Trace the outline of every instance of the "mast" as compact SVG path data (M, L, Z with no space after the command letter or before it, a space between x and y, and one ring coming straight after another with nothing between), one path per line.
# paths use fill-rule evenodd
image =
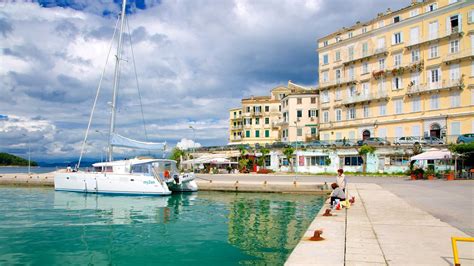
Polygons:
M121 58L122 44L122 39L125 16L126 0L123 0L122 6L120 28L117 48L116 59L113 87L113 94L111 110L110 126L109 130L108 147L108 160L111 161L113 160L113 148L111 144L111 140L112 136L115 132L116 107L117 97L117 89L119 81L120 67Z

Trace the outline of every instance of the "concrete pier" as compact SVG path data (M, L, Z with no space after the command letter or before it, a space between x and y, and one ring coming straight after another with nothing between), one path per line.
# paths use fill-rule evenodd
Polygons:
M20 173L21 174L0 174L0 185L6 185L29 186L54 186L54 172L50 173L40 174L33 174L29 175Z
M349 189L350 196L356 196L356 202L348 209L333 211L334 216L326 217L322 215L329 204L325 205L310 226L302 239L288 259L285 265L453 265L453 255L450 238L454 236L467 237L465 233L436 218L424 211L414 207L392 193L375 184L350 184ZM474 248L473 243L458 243L461 265L474 265ZM322 229L325 240L316 242L307 240L313 235L315 229Z

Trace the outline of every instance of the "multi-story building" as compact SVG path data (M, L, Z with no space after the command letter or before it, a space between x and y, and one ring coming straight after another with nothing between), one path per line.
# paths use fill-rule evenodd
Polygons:
M318 40L320 108L320 136L322 140L349 139L364 139L372 136L390 138L405 136L434 136L452 140L451 136L474 132L474 12L474 1L462 0L426 0L424 1L413 1L411 5L396 11L388 10L366 23L357 23L351 27L340 30Z
M290 82L288 87L292 90L290 93L281 99L281 108L282 118L279 123L281 127L281 141L286 142L296 142L294 141L303 142L319 139L318 131L319 115L319 98L318 91L314 89L308 89L304 87L296 85Z
M279 126L275 123L281 119L281 112L280 100L290 92L290 89L280 86L271 90L271 96L254 96L241 100L242 107L230 109L230 129L229 144L251 144L249 145L272 143L280 139L280 133Z

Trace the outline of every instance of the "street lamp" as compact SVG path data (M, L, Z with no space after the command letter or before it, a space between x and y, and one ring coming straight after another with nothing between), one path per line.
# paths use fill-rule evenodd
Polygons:
M189 128L193 130L193 145L192 149L193 155L192 164L191 166L193 174L194 172L194 164L195 148L195 141L196 137L195 132L195 128L193 126L189 125Z
M26 134L21 134L26 137L27 137L28 153L28 175L31 175L31 156L30 147L30 143L29 139Z

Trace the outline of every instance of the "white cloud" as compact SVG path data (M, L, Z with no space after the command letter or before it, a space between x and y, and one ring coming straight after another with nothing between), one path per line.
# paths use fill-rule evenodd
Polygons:
M198 148L202 146L200 143L194 141L189 139L183 138L176 144L176 148L177 147L182 150L185 150L193 148Z

